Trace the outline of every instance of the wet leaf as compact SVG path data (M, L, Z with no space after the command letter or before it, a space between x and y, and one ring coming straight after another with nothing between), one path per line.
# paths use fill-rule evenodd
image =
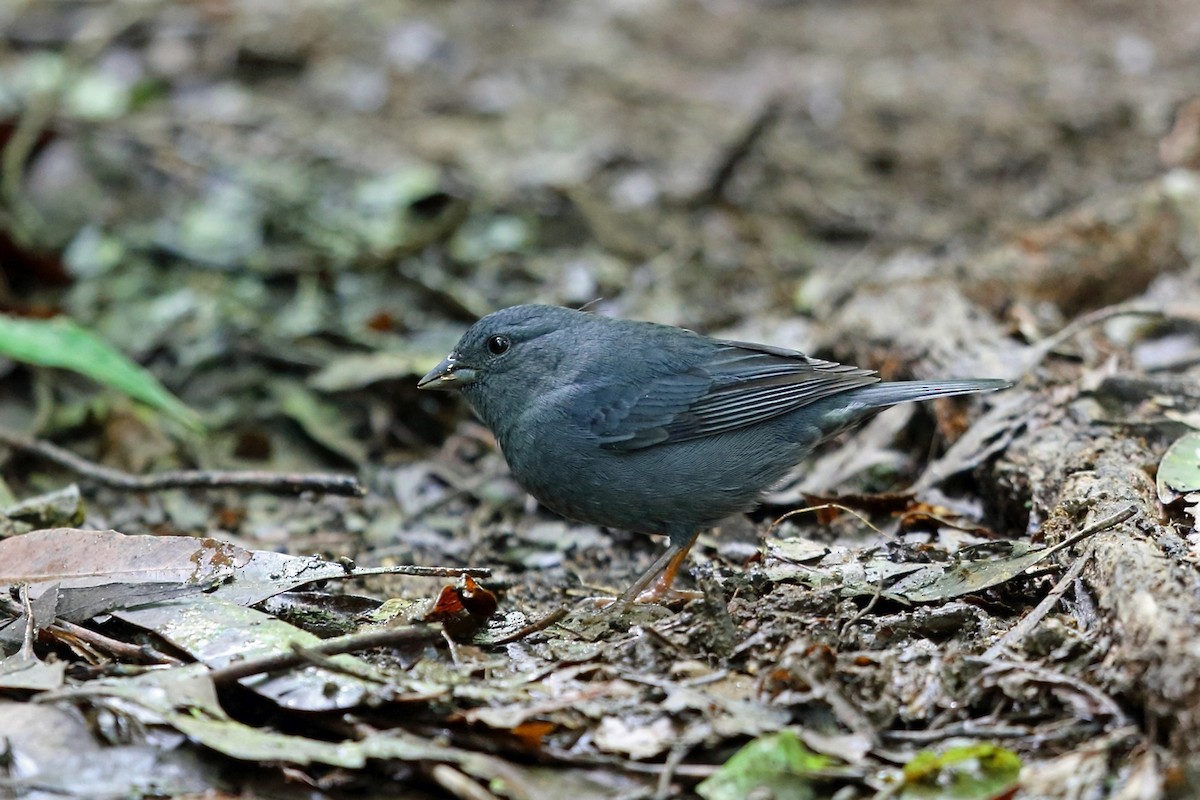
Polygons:
M67 662L60 660L48 663L25 653L18 653L6 658L0 658L0 689L32 691L43 691L57 688L63 684Z
M1055 552L1056 548L1033 546L1026 542L1015 541L990 543L964 548L957 553L954 561L949 564L930 565L892 586L889 591L916 603L943 600L977 592L1009 581ZM991 554L1003 552L1002 556L971 558L975 553Z
M125 678L95 680L84 687L59 691L57 700L82 695L136 717L144 723L168 725L209 748L241 761L305 764L317 763L353 769L363 767L370 758L415 762L450 763L481 780L504 783L512 789L503 796L529 798L548 796L532 790L527 782L532 778L526 769L492 756L462 749L399 729L372 734L358 740L329 741L260 729L229 718L218 701L206 667L196 664Z
M384 380L419 377L434 367L452 348L455 340L453 336L439 336L423 342L409 345L400 345L401 349L395 349L366 354L345 354L332 361L308 380L309 385L318 390L328 392L356 390Z
M64 100L65 107L76 116L90 120L109 120L119 118L128 111L131 101L131 92L132 86L129 82L120 80L112 74L98 71L90 71L79 75L67 91Z
M15 797L73 797L83 799L141 797L178 797L200 795L220 784L219 765L205 764L200 753L180 748L165 749L160 743L127 744L106 746L98 742L83 714L73 708L44 704L0 702L0 739L6 743L7 756L16 768L5 771L3 791L13 790Z
M76 278L93 278L108 273L120 265L127 255L124 242L116 236L104 233L95 224L82 228L63 253L63 260L70 271Z
M460 229L452 239L449 246L451 255L457 259L466 263L477 263L500 253L523 252L533 241L534 233L527 221L515 216L499 214L489 218L485 217L472 218Z
M152 606L115 612L114 616L126 622L152 631L214 670L240 660L287 653L295 646L306 647L320 643L318 637L259 611L206 596L156 604ZM328 657L329 662L338 665L339 671L308 665L271 674L257 674L238 680L242 685L292 711L326 711L356 706L378 693L386 678L367 663L351 655L343 654Z
M783 731L751 741L726 762L719 771L700 784L695 791L706 800L743 800L755 792L762 792L776 800L809 800L825 794L818 795L813 782L814 775L834 764L829 758L809 751L793 732Z
M203 589L215 597L242 605L252 605L275 595L315 582L371 574L385 574L406 568L352 568L317 557L295 556L269 551L250 551L216 539L181 536L127 535L119 532L59 528L31 532L0 541L0 585L59 583L59 597L79 614L92 603L109 600L112 608L137 606L136 597L146 603L179 595L179 588ZM90 587L106 587L96 596L79 590Z
M602 751L625 754L634 759L644 759L669 751L678 737L678 731L669 718L660 717L651 721L614 714L603 717L594 734L597 748Z
M151 373L133 362L69 318L59 317L47 320L26 319L0 314L0 354L24 363L67 369L87 376L100 383L124 393L164 413L192 430L203 430L199 416L166 390Z
M196 261L229 268L260 259L264 242L262 203L249 186L230 183L221 183L214 186L207 195L200 197L193 206L185 211L177 227L164 232L168 245Z

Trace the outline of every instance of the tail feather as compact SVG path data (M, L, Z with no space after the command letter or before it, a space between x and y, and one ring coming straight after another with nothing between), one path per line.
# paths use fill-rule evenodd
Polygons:
M923 401L941 397L994 391L1011 387L1012 382L1001 379L944 379L938 380L884 382L870 385L854 390L854 398L868 407L884 407L906 402Z

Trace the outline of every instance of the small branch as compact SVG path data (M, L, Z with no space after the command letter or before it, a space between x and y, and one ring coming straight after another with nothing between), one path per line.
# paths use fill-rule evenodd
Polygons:
M1096 710L1091 715L1091 721L1096 721L1097 714L1107 715L1116 727L1128 724L1128 718L1114 698L1100 689L1089 684L1083 680L1055 670L1021 662L1009 661L978 656L967 656L968 661L984 665L985 669L978 680L1001 680L1005 674L1014 674L1048 686L1064 686L1070 688L1091 700Z
M1028 351L1027 363L1021 375L1030 375L1048 355L1064 343L1088 328L1104 323L1111 319L1126 316L1140 316L1150 318L1166 318L1166 314L1160 310L1136 307L1130 304L1120 304L1091 311L1079 317L1054 334L1032 344Z
M499 800L499 798L462 772L444 763L440 763L432 766L429 771L430 777L440 786L458 800Z
M182 661L146 645L138 646L117 640L77 624L65 620L57 619L42 629L47 635L60 640L72 638L114 656L138 663L151 663L175 665L182 665ZM34 616L28 601L27 585L21 588L23 606L7 597L0 596L0 612L16 617L26 616L26 635L31 636L33 632ZM31 644L31 639L27 639L25 644Z
M467 576L475 578L486 578L491 576L492 572L491 568L451 567L408 565L398 565L387 567L375 567L355 568L346 572L344 576L323 576L313 581L326 581L341 577L350 578L358 578L385 575L399 575L429 577L460 577Z
M98 484L121 491L158 491L167 489L190 488L208 489L229 487L263 491L275 494L292 495L310 491L342 496L360 497L366 494L366 487L353 475L322 473L283 473L260 471L178 470L146 475L136 475L90 461L66 449L45 441L29 438L0 428L0 443L23 452L39 456Z
M861 609L849 618L840 628L838 634L839 641L844 638L851 627L871 612L881 598L884 585L884 576L882 571L877 582L875 591L869 602Z
M513 633L496 640L482 643L492 645L503 645L523 639L528 636L546 629L566 617L570 610L565 606L560 606L553 611L541 618L521 628Z
M310 664L336 674L341 674L357 680L378 684L387 682L377 676L369 674L364 670L356 669L350 666L356 662L343 663L337 660L332 656L317 652L293 642L290 649L300 660L301 664Z
M63 620L56 620L48 629L53 635L73 637L93 647L107 651L112 655L137 663L153 663L177 666L185 663L179 659L145 645L134 645L114 639L91 629Z
M310 647L302 648L300 652L290 651L239 661L211 671L211 679L218 685L230 683L253 675L287 669L312 661L312 655L333 655L423 641L435 641L441 634L441 625L427 626L423 625L380 629L328 639Z
M1025 637L1060 600L1070 585L1078 578L1092 553L1090 547L1085 553L1077 558L1068 570L1040 603L984 652L983 657L989 659L998 659L1010 644L1015 644Z
M1048 548L1047 556L1052 552L1068 549L1079 542L1097 533L1114 528L1138 514L1138 510L1132 503L1109 516L1086 527L1076 534L1059 543Z

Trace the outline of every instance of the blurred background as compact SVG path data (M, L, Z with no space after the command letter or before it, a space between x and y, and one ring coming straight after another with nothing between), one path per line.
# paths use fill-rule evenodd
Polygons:
M1124 197L1165 168L1195 157L1187 127L1170 139L1176 118L1200 84L1200 7L1186 0L1127 3L789 2L334 2L283 0L168 2L6 2L0 10L0 310L21 317L67 316L147 367L203 417L211 435L182 447L156 416L86 382L1 361L0 424L62 441L133 472L161 466L344 467L377 472L402 503L423 481L401 469L440 444L464 411L452 398L416 392L413 380L441 357L473 318L517 302L561 303L790 346L904 375L915 361L963 333L934 325L951 295L922 288L933 278L950 279L1002 329L1032 339L1089 309L1133 295L1182 260L1151 234L1120 243L1098 273L1055 262L1040 223L1098 198ZM182 500L174 511L121 508L99 522L205 531L212 517ZM978 342L926 369L1003 375ZM18 494L58 485L57 478L18 471ZM895 342L896 328L929 331L921 342ZM1072 240L1104 237L1086 224Z

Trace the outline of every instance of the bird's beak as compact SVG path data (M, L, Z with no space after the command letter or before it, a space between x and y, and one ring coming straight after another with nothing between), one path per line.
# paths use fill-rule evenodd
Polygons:
M448 390L459 389L473 381L477 371L458 361L455 353L451 353L418 382L417 387L421 389L442 390Z

